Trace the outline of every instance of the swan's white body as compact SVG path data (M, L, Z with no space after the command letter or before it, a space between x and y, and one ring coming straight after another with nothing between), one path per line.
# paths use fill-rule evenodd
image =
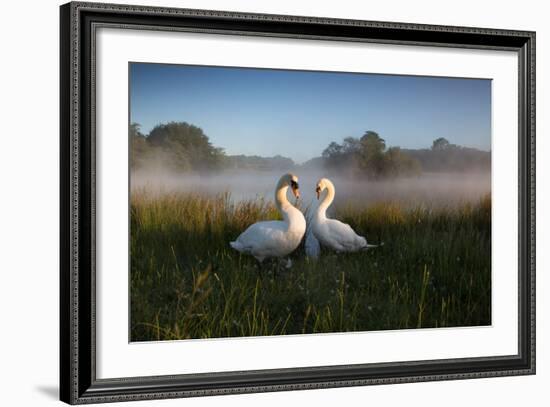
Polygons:
M306 227L306 222L302 212L292 205L287 198L287 192L290 185L294 185L293 190L294 194L299 197L298 190L297 177L291 174L286 174L279 181L275 193L275 200L277 207L283 216L284 221L264 221L255 223L250 226L234 241L230 243L231 247L242 253L251 255L261 262L266 258L277 257L281 258L286 256L293 252L299 245L305 233Z
M319 195L322 191L327 191L324 197L312 218L310 227L312 236L305 238L310 241L311 250L310 251L312 257L317 257L318 252L315 248L315 243L313 239L317 239L320 244L338 252L353 252L372 247L376 247L376 245L368 245L365 237L357 235L349 225L335 219L329 219L326 215L326 211L333 201L335 196L335 189L333 184L330 180L323 178L318 182L316 191Z

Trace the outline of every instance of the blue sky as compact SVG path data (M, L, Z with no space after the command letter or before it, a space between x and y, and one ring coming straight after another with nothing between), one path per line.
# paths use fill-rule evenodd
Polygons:
M319 155L331 141L341 142L344 137L359 137L367 130L377 131L389 146L399 146L405 148L429 148L434 138L443 137L455 144L489 150L491 145L491 80L301 71L130 63L130 121L140 123L145 135L157 124L173 121L184 121L202 128L215 146L224 148L227 154L239 154L269 156L280 154L301 162Z

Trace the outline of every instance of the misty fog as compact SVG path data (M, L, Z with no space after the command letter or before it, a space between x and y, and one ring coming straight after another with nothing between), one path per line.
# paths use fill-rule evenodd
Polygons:
M324 177L331 179L335 185L336 191L335 206L352 205L368 206L383 202L397 202L406 206L414 206L424 204L432 206L450 206L467 202L476 202L483 196L491 192L491 177L489 172L461 173L424 173L419 176L379 181L367 180L359 180L325 171L293 170L299 178L302 205L306 207L316 201L315 186L318 179ZM213 195L228 192L234 201L262 198L272 201L276 183L284 172L280 171L227 171L213 175L157 173L145 172L131 172L131 191L145 188L149 193L160 194L175 192L190 192ZM294 202L289 191L289 199Z

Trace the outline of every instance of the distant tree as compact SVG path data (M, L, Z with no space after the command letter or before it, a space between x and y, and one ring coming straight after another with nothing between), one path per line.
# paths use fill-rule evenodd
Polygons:
M327 148L322 152L322 157L327 158L334 157L343 153L343 146L335 142L331 142Z
M234 155L225 157L225 167L232 169L240 169L253 170L270 171L274 170L287 171L292 169L295 165L294 161L290 158L277 155L273 157L250 156L242 155Z
M290 158L281 156L282 155L275 155L277 156L265 158L269 164L270 169L279 170L290 170L291 168L295 166L295 165L294 161Z
M384 156L384 176L389 177L395 177L406 174L407 175L419 175L422 171L420 163L418 160L405 153L398 147L391 147L386 152Z
M360 152L361 148L361 144L359 139L352 137L345 137L343 141L342 149L345 154L354 154Z
M419 173L421 168L417 160L412 158L397 148L391 148L386 151L386 145L385 140L380 137L379 134L373 131L366 131L361 138L346 137L341 145L332 141L322 154L326 166L333 169L347 172L357 176L371 178L379 178L388 176L409 175L415 175Z
M189 124L185 122L172 122L165 124L160 124L153 128L147 138L152 147L160 148L166 160L165 165L175 170L186 171L192 170L199 171L220 169L224 161L224 154L223 149L214 147L206 136L201 128Z
M359 158L358 162L362 172L371 178L376 178L384 175L385 171L385 167L384 152L386 148L385 142L375 131L367 131L359 140L359 145L358 154Z
M141 125L138 123L131 123L129 127L129 134L131 138L146 137L141 133L140 129Z
M327 164L328 158L324 156L319 156L310 159L300 165L301 170L302 169L313 170L319 171L327 167Z
M461 146L450 143L447 139L443 138L434 139L431 149L405 150L407 154L413 157L419 161L424 171L435 172L457 172L488 171L491 167L491 152Z
M360 144L362 149L367 150L373 154L382 153L386 148L385 139L380 138L379 134L373 131L366 131L360 139Z
M150 155L150 147L145 136L141 133L140 128L140 124L136 123L131 123L129 127L130 149L130 167L134 169L143 167L145 163Z
M160 124L153 128L147 136L142 133L140 124L132 122L129 126L130 150L130 163L132 170L146 168L150 170L195 171L210 171L220 169L225 165L225 156L223 149L214 147L208 138L200 128L184 122L171 122L166 124Z
M322 154L323 165L332 170L342 171L354 176L363 177L374 179L387 177L410 176L415 176L424 171L433 172L448 172L487 171L491 169L491 151L484 151L472 148L464 147L453 144L443 137L434 140L431 148L419 149L402 149L398 147L386 148L385 140L373 131L366 131L361 138L348 137L343 140L342 145L332 141Z
M448 149L451 145L447 139L442 137L441 137L434 140L432 146L432 150L436 151L440 151Z

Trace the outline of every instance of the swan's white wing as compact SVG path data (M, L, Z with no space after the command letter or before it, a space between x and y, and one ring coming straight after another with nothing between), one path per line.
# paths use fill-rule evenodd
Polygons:
M310 227L307 231L306 233L305 246L305 250L307 257L311 258L316 259L319 257L321 249L320 250L320 245L319 241L315 236Z
M295 249L296 245L288 239L286 234L287 228L287 224L282 221L265 221L255 223L246 229L234 242L230 242L231 247L243 253L252 255L261 260L267 257L280 257L285 256Z
M243 232L239 236L233 243L238 244L242 250L250 253L251 250L257 249L263 247L268 247L277 242L281 239L284 238L283 233L286 227L285 227L284 222L278 221L264 221L255 223L250 226Z
M332 248L339 251L355 251L366 247L367 243L365 238L356 234L354 230L349 225L334 219L327 219L325 223L324 233L325 231L327 242Z
M305 248L306 256L309 258L317 259L320 255L321 250L319 241L316 237L313 231L314 226L316 222L316 218L313 215L317 209L313 210L314 203L310 203L306 215L307 221L306 225L305 242Z

